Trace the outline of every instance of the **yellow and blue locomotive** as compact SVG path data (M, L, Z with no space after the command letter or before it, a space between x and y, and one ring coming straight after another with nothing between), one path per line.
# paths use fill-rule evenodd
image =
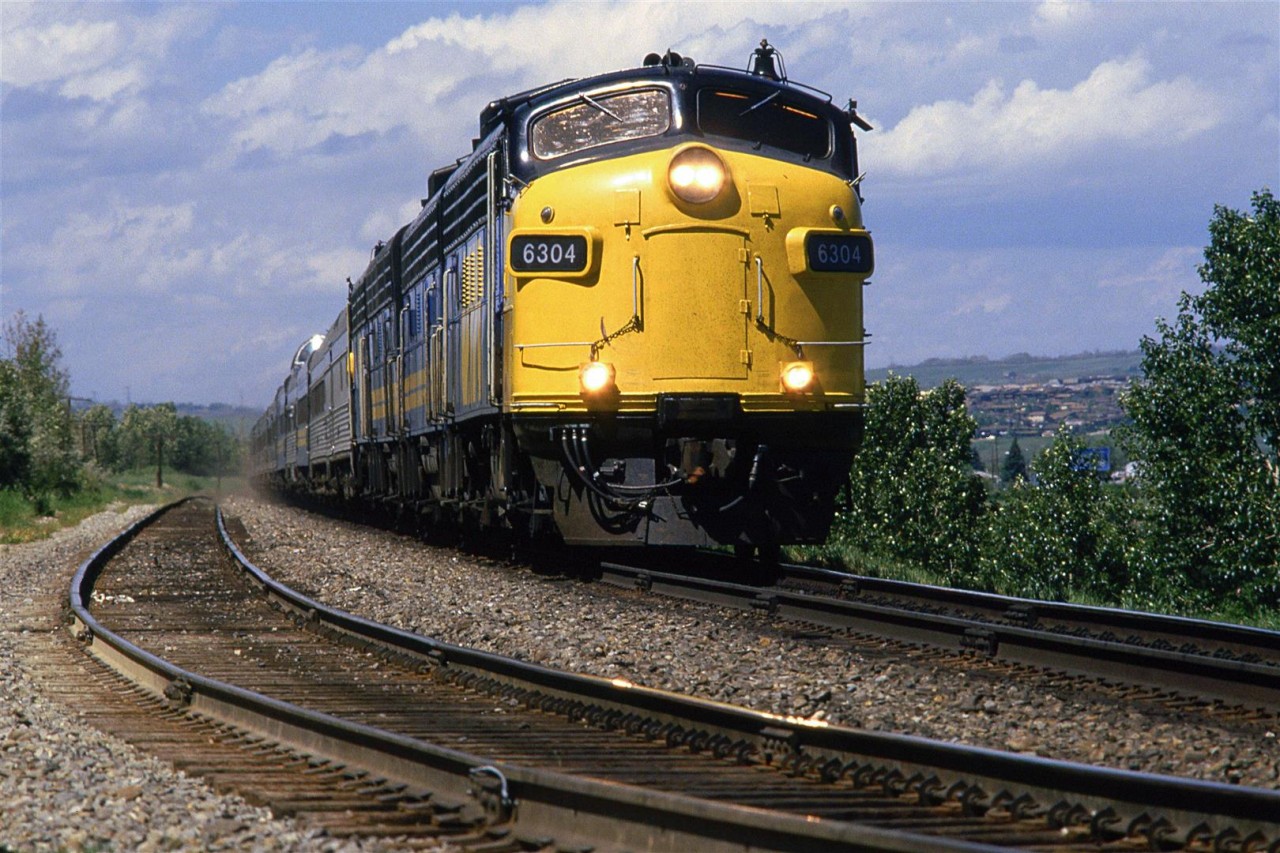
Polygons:
M824 539L862 430L864 333L861 288L873 269L872 242L861 218L854 126L870 129L853 108L787 79L778 53L763 41L746 71L701 65L672 53L648 56L642 67L559 83L494 101L483 112L471 153L431 175L419 216L377 247L330 331L300 347L288 379L253 432L255 472L281 486L329 492L432 523L501 526L530 537L549 532L574 545L731 545L744 552Z

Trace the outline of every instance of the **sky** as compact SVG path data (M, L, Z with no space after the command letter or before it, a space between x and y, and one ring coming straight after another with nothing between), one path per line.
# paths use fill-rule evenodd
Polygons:
M762 37L781 50L789 76L858 105L875 130L859 134L865 221L876 242L877 269L865 293L868 367L915 364L925 359L1134 349L1160 317L1175 317L1179 293L1203 289L1197 272L1216 204L1247 211L1254 190L1280 187L1280 2L643 2L366 2L24 3L0 0L0 319L42 316L56 331L74 395L102 401L225 403L265 408L300 342L331 324L375 243L413 218L430 172L467 152L481 109L492 99L543 84L638 65L646 53L672 49L703 63L742 67Z

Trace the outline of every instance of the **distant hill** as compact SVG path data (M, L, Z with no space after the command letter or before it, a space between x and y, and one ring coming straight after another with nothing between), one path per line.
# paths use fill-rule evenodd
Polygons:
M1057 357L1032 356L1026 353L1018 353L1002 359L991 359L981 356L958 359L930 359L913 366L893 366L868 370L866 376L868 382L882 381L890 371L899 376L912 375L922 389L934 388L950 377L965 386L1011 384L1041 384L1057 380L1067 380L1094 377L1141 377L1141 351L1127 351L1093 352Z
M222 424L231 430L233 434L247 436L253 425L262 414L260 409L217 403L206 405L187 403L178 403L176 408L179 415L196 417L215 423Z

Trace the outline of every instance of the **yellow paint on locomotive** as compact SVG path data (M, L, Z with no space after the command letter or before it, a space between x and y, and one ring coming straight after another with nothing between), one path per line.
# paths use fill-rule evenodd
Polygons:
M803 230L864 234L859 206L849 182L825 171L750 154L717 150L729 172L729 183L716 200L698 206L678 200L668 185L667 170L674 151L667 149L571 167L540 178L524 189L509 211L505 407L510 411L653 410L659 393L738 393L745 411L819 411L859 404L864 399L862 285L869 274L808 272L803 257ZM510 237L585 233L592 256L585 272L517 272L511 267ZM593 356L616 367L616 394L604 400L586 400L578 387L578 368ZM812 363L816 379L804 394L783 391L781 367L800 358ZM801 240L800 269L796 268L796 239Z
M419 368L408 373L405 378L405 399L404 408L406 413L413 411L424 410L427 404L427 372L425 368Z

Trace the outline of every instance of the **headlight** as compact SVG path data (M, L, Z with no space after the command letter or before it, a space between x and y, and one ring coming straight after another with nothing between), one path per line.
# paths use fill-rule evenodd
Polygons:
M580 368L579 379L582 393L594 395L608 391L614 387L615 379L615 369L613 365L608 363L594 361L583 364Z
M710 149L695 146L682 150L672 158L669 168L669 182L675 194L684 201L697 204L708 202L717 197L726 184L727 170L722 160Z
M805 361L801 362L792 362L784 364L781 371L781 382L784 389L790 392L802 392L810 388L813 383L815 375L811 362Z

